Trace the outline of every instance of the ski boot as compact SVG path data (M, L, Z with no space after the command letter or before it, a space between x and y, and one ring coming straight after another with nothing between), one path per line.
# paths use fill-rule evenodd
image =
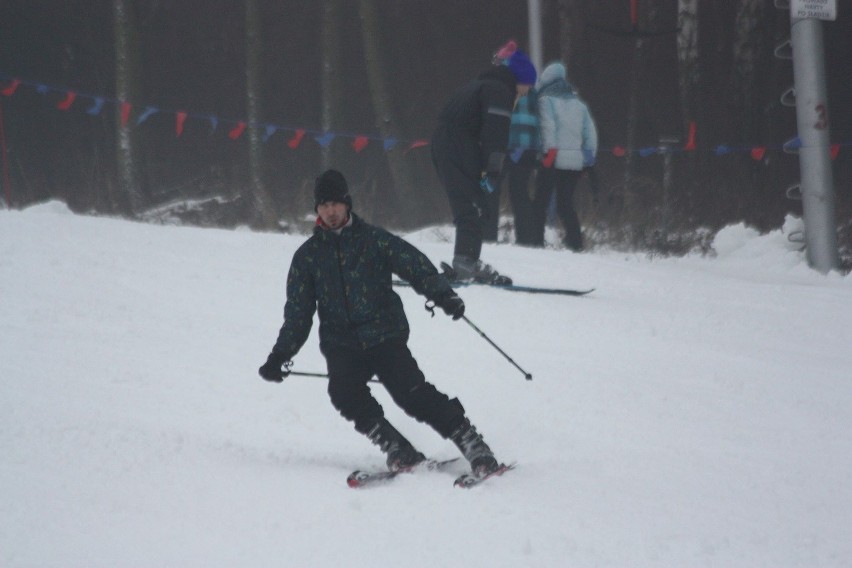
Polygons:
M383 453L387 453L387 468L393 472L409 469L426 460L425 456L416 450L410 442L383 417L375 426L368 431L367 435L371 442L379 447Z
M478 283L494 285L512 285L512 279L507 276L499 274L493 267L478 259L475 260L469 257L460 255L453 258L452 267L456 274L456 277L461 280L471 280Z
M465 419L461 426L449 437L451 439L470 463L473 474L477 477L484 477L498 470L500 466L490 448L484 441L482 435L478 433L475 427L470 423L468 419Z

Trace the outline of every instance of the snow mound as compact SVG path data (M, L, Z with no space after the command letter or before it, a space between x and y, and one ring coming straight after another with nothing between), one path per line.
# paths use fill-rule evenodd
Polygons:
M785 266L792 267L806 262L802 244L796 240L803 230L803 223L801 219L788 215L781 229L772 231L762 235L757 230L742 223L731 225L720 230L715 237L712 245L718 259L746 260L769 264L778 265L779 261Z
M72 215L74 214L68 206L63 202L59 200L48 200L50 201L41 202L28 207L25 209L28 213L47 214L55 214Z

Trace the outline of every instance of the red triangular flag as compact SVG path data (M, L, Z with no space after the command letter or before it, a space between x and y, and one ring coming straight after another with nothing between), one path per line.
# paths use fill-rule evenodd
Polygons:
M68 92L64 100L57 104L57 109L65 111L69 110L74 101L77 96L75 92Z
M542 165L547 168L551 168L556 158L557 153L557 149L553 148L548 150L548 151L542 160Z
M404 154L407 154L407 152L416 148L426 146L430 143L429 142L425 140L416 140L405 150Z
M353 142L352 145L356 153L359 153L368 145L369 141L366 136L357 136Z
M244 131L246 127L246 123L244 121L240 121L228 134L228 137L235 140L241 136Z
M695 121L690 121L688 133L688 137L686 145L684 147L684 151L692 151L696 150L696 144L695 140L696 134L696 125Z
M180 137L182 133L184 128L184 124L187 117L187 112L181 111L176 112L176 136Z
M21 82L19 79L13 79L12 83L8 86L4 88L0 92L5 96L10 96L14 94Z
M840 149L841 145L839 143L837 144L832 144L830 148L830 152L831 158L832 160L836 159L839 154Z
M297 129L293 137L287 142L287 146L291 149L296 149L299 145L305 135L305 129Z
M766 146L759 146L751 148L751 155L752 159L758 161L763 159L765 155L766 151Z
M121 126L124 127L126 126L129 119L132 108L132 104L122 101L120 106L121 112Z

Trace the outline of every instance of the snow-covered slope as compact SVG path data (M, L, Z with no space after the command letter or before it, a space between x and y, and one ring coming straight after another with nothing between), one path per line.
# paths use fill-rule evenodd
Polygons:
M336 414L326 399L324 379L291 377L281 385L266 384L256 374L280 326L288 261L304 237L148 225L74 215L52 202L21 212L0 211L0 565L4 567L303 566L317 567L436 566L492 567L639 566L852 566L852 278L814 273L779 231L762 237L742 226L728 228L717 237L718 257L656 260L617 252L572 253L486 245L484 258L522 284L598 288L586 298L533 296L477 287L462 290L470 319L535 377L529 382L466 324L424 312L422 297L400 288L412 328L411 348L426 374L440 389L460 399L500 459L519 462L518 469L470 492L453 488L451 473L406 476L385 487L360 491L347 488L344 477L355 467L382 467L383 456ZM376 391L392 421L426 453L439 458L456 455L452 445L400 413L379 386ZM451 256L451 228L438 226L407 236L437 263ZM314 334L295 360L298 371L325 372Z

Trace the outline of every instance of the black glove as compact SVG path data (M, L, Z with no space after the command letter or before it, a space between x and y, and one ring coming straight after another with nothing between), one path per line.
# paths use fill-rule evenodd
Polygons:
M458 295L453 292L450 292L435 302L447 315L452 316L453 320L458 320L464 315L465 309L465 305L462 299Z
M281 355L272 352L265 363L260 367L258 372L263 379L267 381L280 383L286 377L290 374L290 363L289 358L282 357ZM286 368L281 368L286 364Z

